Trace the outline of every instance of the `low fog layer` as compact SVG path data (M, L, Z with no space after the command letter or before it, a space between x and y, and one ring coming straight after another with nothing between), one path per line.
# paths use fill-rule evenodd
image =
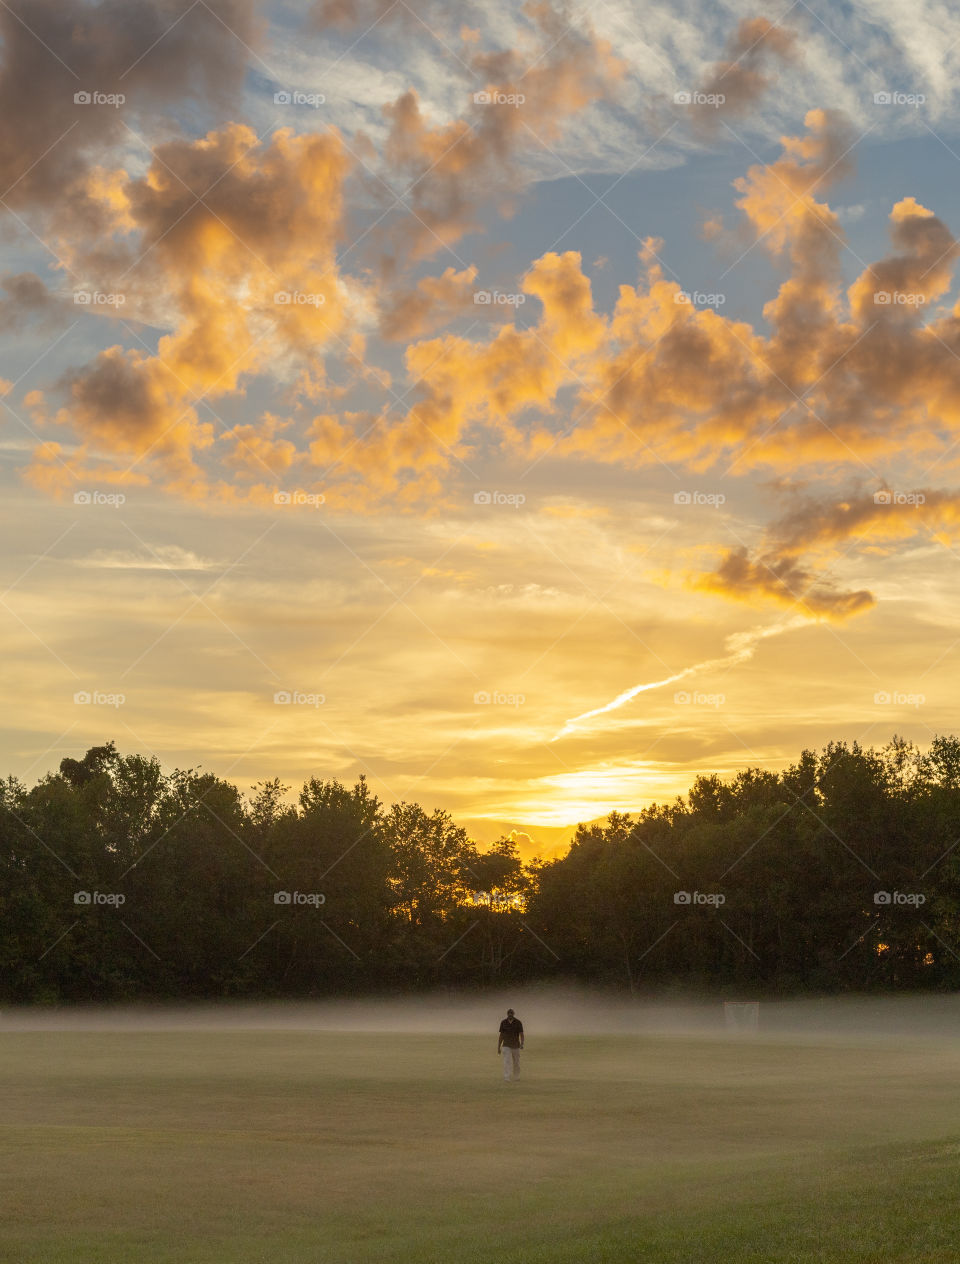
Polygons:
M6 1007L0 1013L0 1031L55 1030L168 1030L209 1029L355 1031L411 1033L490 1034L510 1005L524 1022L529 1037L610 1034L719 1036L727 1031L723 1001L712 999L677 1001L630 998L579 987L534 986L481 994L444 992L406 997L337 999L297 1002L171 1004L115 1006ZM760 1003L759 1035L817 1038L869 1036L901 1039L960 1038L960 995L830 998Z

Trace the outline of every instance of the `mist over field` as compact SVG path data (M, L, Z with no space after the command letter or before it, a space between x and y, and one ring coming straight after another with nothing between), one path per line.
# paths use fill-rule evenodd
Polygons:
M493 1257L511 1264L717 1263L722 1264L946 1264L960 1253L960 1226L950 1211L960 1173L960 1005L955 997L896 1000L836 999L761 1005L759 1033L725 1031L721 1003L626 1002L571 988L533 988L461 997L240 1005L3 1010L0 1020L0 1258L27 1264L294 1264L323 1259L324 1264L481 1264ZM494 1040L506 1004L515 1008L527 1031L519 1078L506 1083Z
M146 1004L95 1006L5 1007L0 1013L0 1032L121 1032L236 1031L465 1035L492 1039L507 1008L512 1006L524 1022L529 1051L550 1039L610 1035L713 1038L739 1040L823 1041L833 1038L899 1043L939 1041L954 1042L960 1053L960 995L842 997L761 1001L758 1031L741 1031L728 1027L723 1002L713 997L683 1000L637 999L585 987L546 984L489 991L478 995L455 995L445 991L416 996L249 1003Z

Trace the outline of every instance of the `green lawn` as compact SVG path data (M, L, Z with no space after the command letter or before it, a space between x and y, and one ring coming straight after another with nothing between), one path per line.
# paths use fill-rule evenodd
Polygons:
M529 1039L520 1082L503 1084L493 1038L291 1031L4 1032L0 1029L0 1260L28 1264L253 1264L427 1261L486 1264L581 1264L585 1261L835 1261L847 1264L960 1261L960 1052L942 1040L910 1044L622 1036Z

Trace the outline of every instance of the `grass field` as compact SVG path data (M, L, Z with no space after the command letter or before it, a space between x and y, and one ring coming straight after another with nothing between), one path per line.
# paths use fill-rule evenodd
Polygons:
M454 1264L581 1264L585 1261L836 1261L845 1264L960 1260L960 1218L955 1210L960 1167L960 1041L893 1042L862 1039L614 1035L529 1038L520 1082L503 1084L493 1036L256 1030L0 1031L0 1120L2 1124L0 1259L26 1264L159 1264L445 1261Z

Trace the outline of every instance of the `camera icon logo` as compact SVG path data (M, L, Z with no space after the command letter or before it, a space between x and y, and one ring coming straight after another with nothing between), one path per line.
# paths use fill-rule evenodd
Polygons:
M274 503L278 505L287 505L291 504L291 493L282 491L274 492Z
M74 94L73 98L74 104L90 104L92 99L91 97L91 93L87 91L79 91Z
M291 893L287 891L278 891L274 893L274 903L277 905L290 905L292 901Z
M673 898L676 905L689 905L692 901L691 893L687 891L676 891Z
M73 696L73 700L75 704L82 705L90 705L92 700L90 692L85 691L78 691Z
M74 493L73 502L77 505L87 505L91 503L91 493L88 491L78 491Z
M481 491L474 494L473 500L475 505L488 505L492 503L492 494L487 491Z
M284 291L274 293L273 300L275 304L286 305L290 304L291 300L291 296L290 292Z
M879 891L874 893L874 901L875 905L890 905L892 902L892 897L890 892L886 891Z
M87 891L76 891L73 898L76 905L90 905L92 901L91 893Z
M89 291L74 291L74 303L80 305L89 305L91 302L91 295Z
M286 104L290 104L292 99L290 92L282 90L274 93L274 103L279 105Z
M292 694L288 691L278 691L274 693L274 704L291 704L292 700Z
M478 705L486 705L491 703L491 694L487 691L479 691L474 694L474 703Z
M891 93L886 91L882 91L874 94L873 98L874 104L883 105L889 105L892 101Z
M490 291L484 290L474 292L474 305L489 305L492 301L492 296Z
M473 100L475 104L490 104L492 101L492 96L490 92L484 90L473 93Z
M884 504L891 504L893 499L892 492L888 490L881 490L874 493L874 502L879 505Z
M673 98L674 104L681 105L689 105L692 101L692 94L688 91L679 91L675 93Z
M891 296L890 292L884 291L877 291L874 296L874 301L875 305L889 305L891 302Z
M692 501L691 493L686 491L675 492L673 499L675 505L689 505Z

